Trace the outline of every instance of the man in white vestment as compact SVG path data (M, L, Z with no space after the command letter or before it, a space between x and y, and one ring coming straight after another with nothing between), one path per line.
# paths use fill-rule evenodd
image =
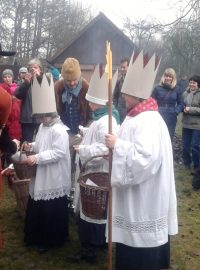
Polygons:
M128 113L120 128L118 136L110 134L106 135L106 145L113 150L113 159L111 181L113 198L112 199L113 210L112 215L112 240L116 243L116 270L153 270L168 269L170 261L170 250L169 235L174 235L178 233L177 210L177 206L174 175L172 149L171 142L167 127L159 113L156 101L152 98L150 98L154 80L158 69L154 56L144 65L143 52L136 57L132 56L122 90L128 111Z

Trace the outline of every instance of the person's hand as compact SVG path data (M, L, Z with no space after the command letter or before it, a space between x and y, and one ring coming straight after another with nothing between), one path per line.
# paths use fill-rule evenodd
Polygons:
M114 148L117 138L117 136L113 134L107 134L105 137L105 142L107 147L111 149L115 149Z
M82 136L79 134L77 134L74 136L73 145L77 145L80 144L81 140L82 140Z
M73 149L74 148L76 152L79 152L79 145L73 145Z
M23 149L24 150L28 152L30 152L32 149L32 144L27 142L27 143L24 144Z
M184 108L184 112L187 113L188 113L190 109L191 108L187 106Z
M30 166L32 166L36 164L37 163L37 159L36 155L29 155L31 156L27 156L27 158L26 163Z
M31 73L26 73L24 77L24 81L29 84L31 83L32 77L33 77Z
M79 125L79 131L81 136L83 137L86 132L88 129L88 127L84 127L81 125Z
M33 77L36 76L36 77L41 75L41 73L40 69L39 69L36 67L31 67L31 73Z
M20 141L16 139L11 140L16 144L17 148L17 152L20 148Z
M13 164L10 164L8 167L1 171L1 175L9 176L13 174L14 174L15 171L14 168Z

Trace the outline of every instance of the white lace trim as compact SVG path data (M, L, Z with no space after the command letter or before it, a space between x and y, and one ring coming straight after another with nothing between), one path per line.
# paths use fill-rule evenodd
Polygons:
M158 231L160 231L167 228L167 217L165 217L155 220L150 221L146 221L130 222L124 219L124 218L120 216L116 216L114 217L113 218L113 224L114 226L127 231L135 233L154 233Z
M66 195L68 195L69 191L69 188L65 187L61 187L61 188L45 190L34 192L30 193L31 198L35 200L35 201L40 200L48 200L57 198L62 197Z

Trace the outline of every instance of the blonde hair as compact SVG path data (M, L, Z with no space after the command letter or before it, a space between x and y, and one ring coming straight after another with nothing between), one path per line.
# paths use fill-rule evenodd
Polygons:
M167 68L167 70L166 68L162 76L160 81L160 85L163 85L165 80L166 75L170 75L168 76L172 77L171 89L172 88L174 88L176 86L177 82L176 74L175 70L171 68Z

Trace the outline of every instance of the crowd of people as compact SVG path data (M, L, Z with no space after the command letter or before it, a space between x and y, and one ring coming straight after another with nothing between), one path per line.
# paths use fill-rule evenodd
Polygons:
M87 216L82 210L80 190L78 181L82 165L89 159L85 169L86 173L100 172L109 173L109 165L108 152L112 150L112 165L111 178L113 210L112 215L112 239L116 243L115 270L139 270L155 270L168 269L170 262L170 236L178 233L177 216L177 208L174 173L172 144L178 116L182 112L182 127L183 159L185 168L194 170L198 173L200 158L200 86L200 76L192 75L184 87L178 83L175 70L169 67L165 70L158 85L153 87L158 68L155 55L144 65L144 55L140 54L129 59L122 58L120 73L117 80L117 73L113 76L112 134L108 133L109 127L108 123L109 113L107 89L108 85L106 73L100 76L99 66L96 66L89 82L83 78L79 61L70 57L64 61L60 75L58 70L51 66L49 73L45 72L41 62L38 58L31 59L26 66L19 69L19 77L15 79L12 70L7 69L2 72L3 83L0 84L0 144L3 166L11 164L11 154L17 151L20 143L24 143L24 150L31 153L26 160L28 166L37 166L36 174L30 181L28 202L25 219L24 240L27 245L36 246L39 252L45 252L50 248L63 245L69 236L68 201L72 186L75 190L74 201L74 210L78 220L78 232L81 248L79 253L68 256L68 260L79 261L84 260L91 263L96 262L96 251L100 248L105 247L108 240L107 219L95 219ZM200 183L194 187L200 189Z

